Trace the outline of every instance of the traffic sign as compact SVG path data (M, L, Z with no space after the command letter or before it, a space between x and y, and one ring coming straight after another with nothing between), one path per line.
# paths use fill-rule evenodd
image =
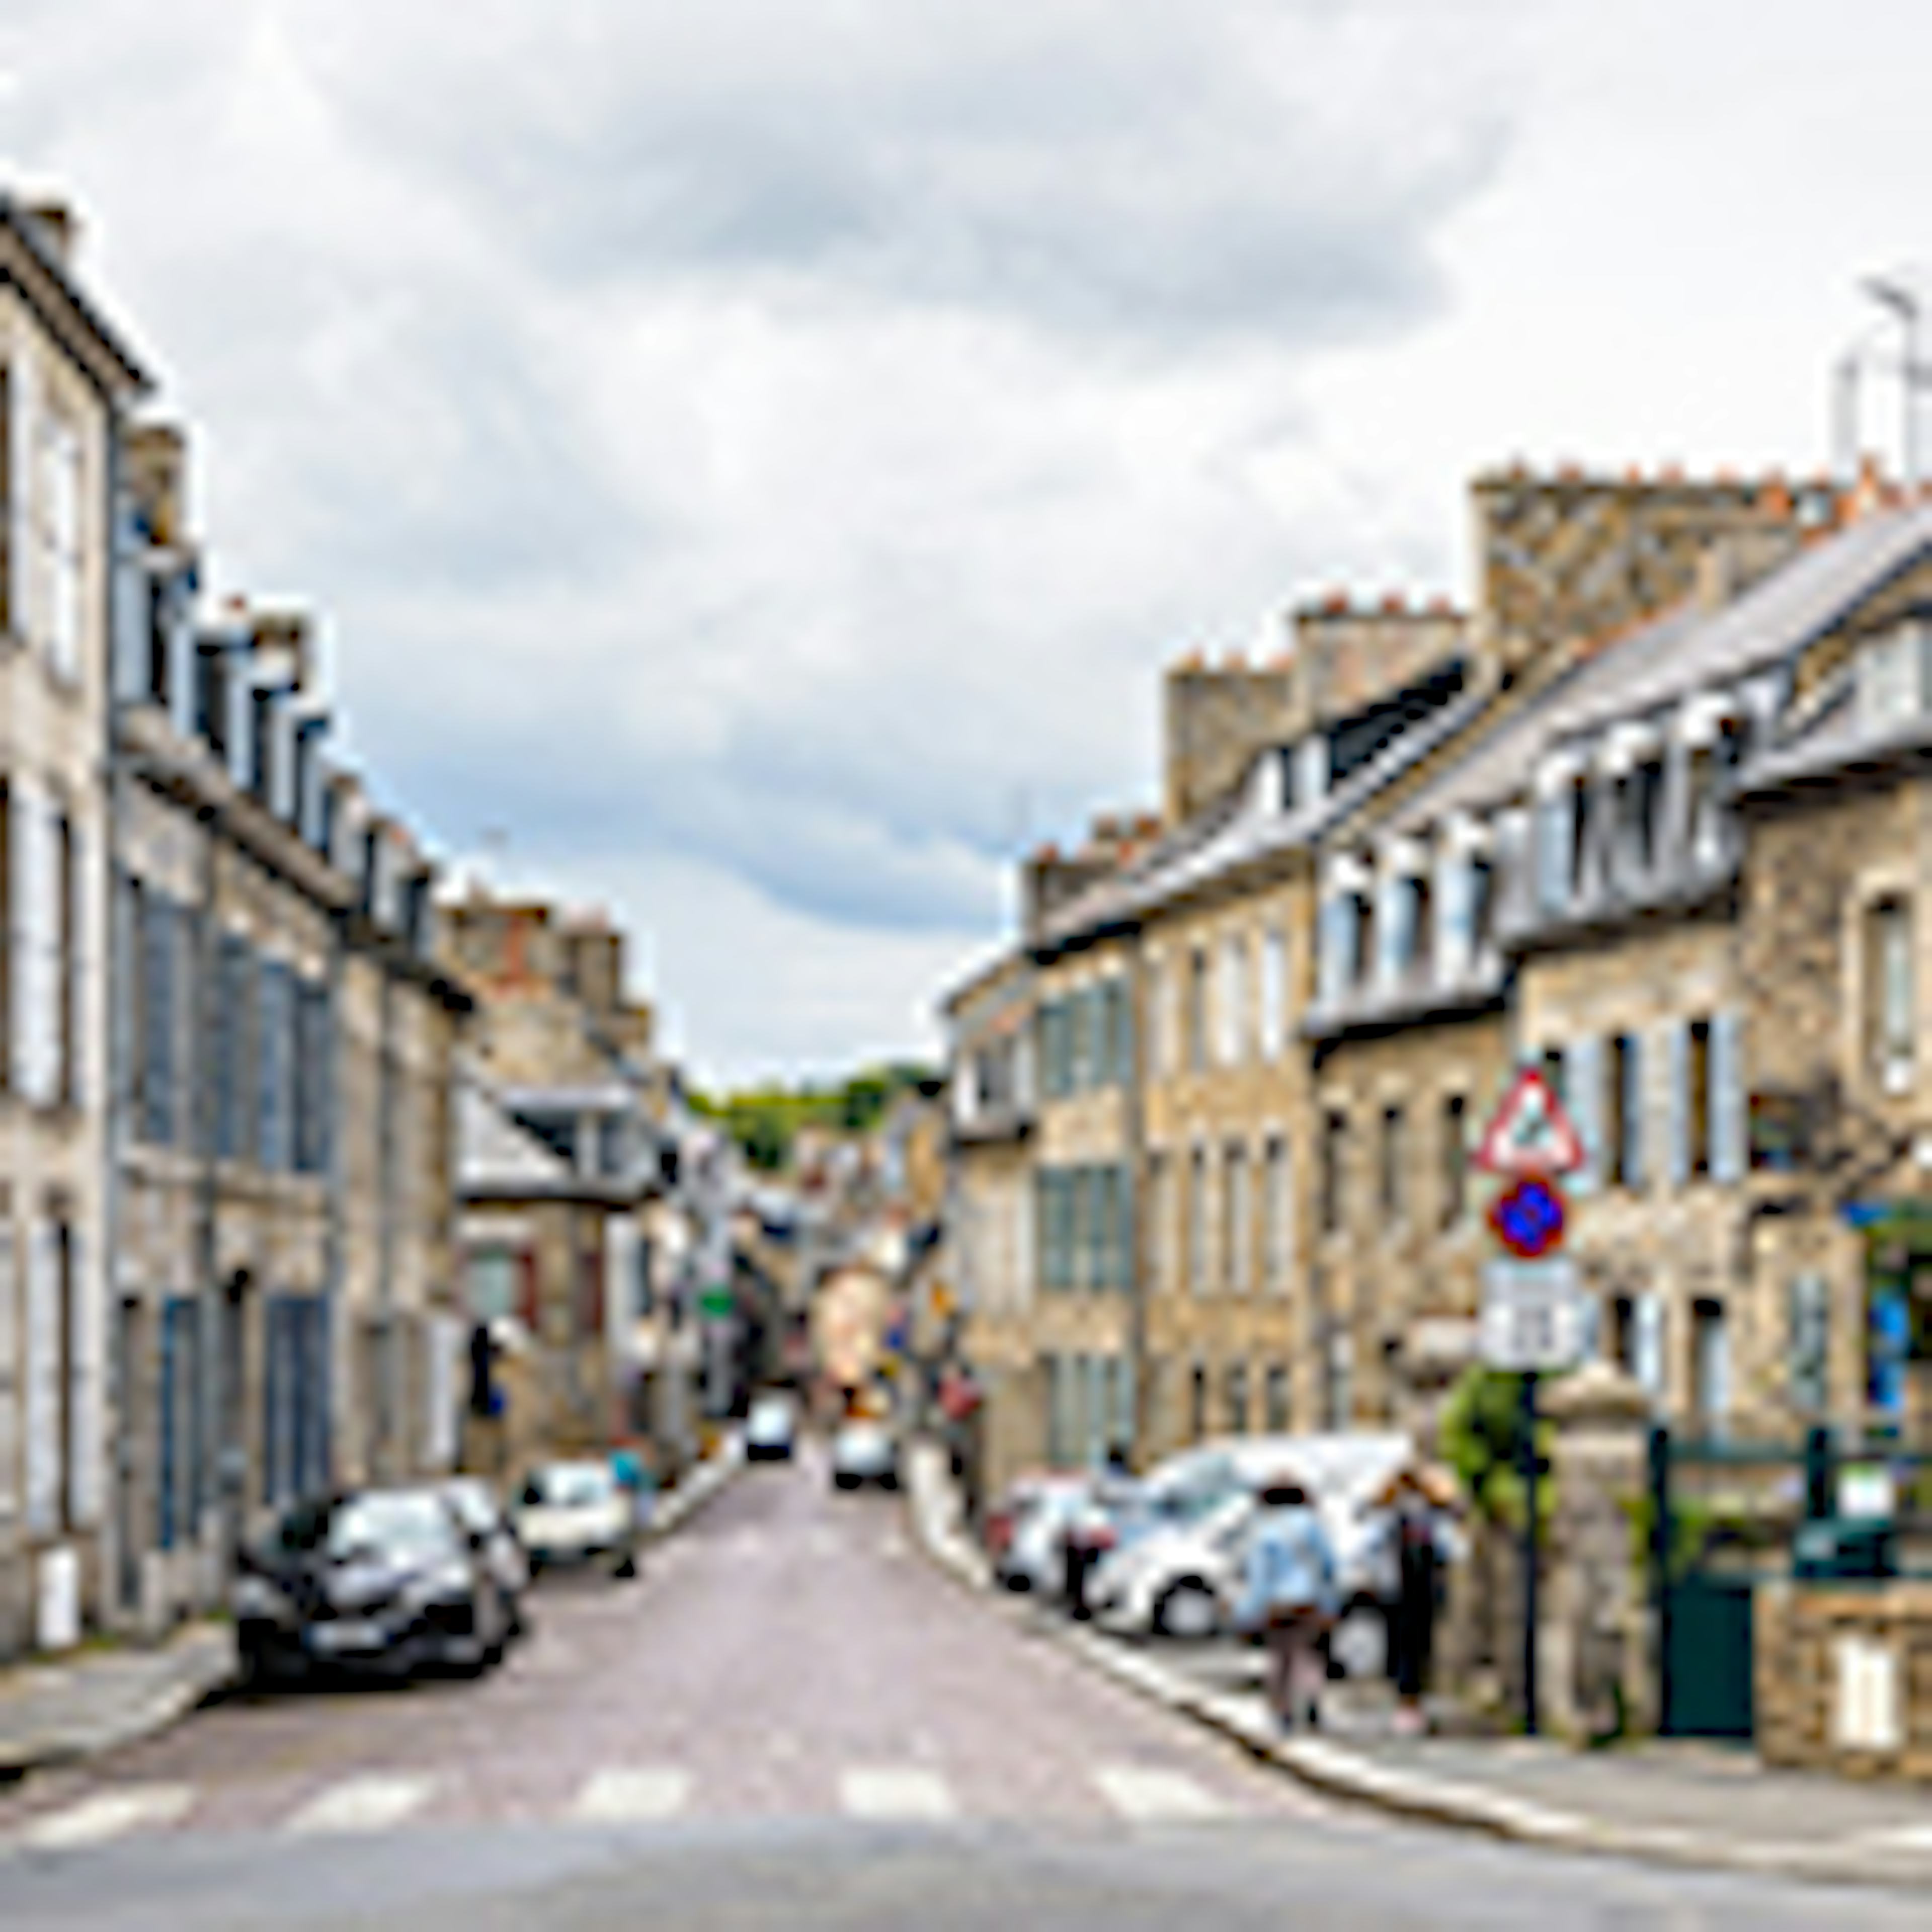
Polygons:
M1487 1220L1492 1231L1513 1256L1532 1261L1550 1253L1562 1243L1567 1215L1562 1194L1553 1183L1533 1174L1518 1180L1496 1197L1488 1210Z
M1522 1068L1484 1132L1476 1157L1478 1166L1498 1174L1560 1175L1575 1172L1585 1166L1586 1156L1580 1136L1541 1070L1534 1066Z
M1485 1291L1480 1324L1482 1358L1490 1368L1520 1372L1562 1370L1574 1365L1583 1354L1586 1328L1586 1304L1578 1291L1574 1264L1565 1258L1547 1258L1532 1261L1497 1259L1489 1264L1485 1274Z

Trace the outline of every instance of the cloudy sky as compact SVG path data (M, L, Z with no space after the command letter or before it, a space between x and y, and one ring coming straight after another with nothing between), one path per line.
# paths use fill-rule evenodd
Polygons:
M222 586L306 596L327 614L333 673L379 788L459 858L490 848L499 878L610 907L640 934L638 975L701 1076L734 1079L931 1046L933 994L999 937L1016 852L1155 791L1159 668L1185 649L1244 646L1289 601L1331 584L1462 593L1464 478L1496 460L1813 469L1826 460L1829 363L1871 317L1858 277L1927 262L1924 97L1932 9L1846 1L1576 0L5 0L0 6L0 158L16 184L65 191L86 220L82 264L196 434L199 517Z

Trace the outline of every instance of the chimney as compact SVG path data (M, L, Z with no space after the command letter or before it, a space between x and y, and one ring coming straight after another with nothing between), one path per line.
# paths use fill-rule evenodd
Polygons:
M129 488L137 513L152 543L171 548L185 540L186 435L177 424L156 422L134 425L128 430L123 444Z
M23 212L33 225L44 247L63 268L71 268L79 242L79 223L65 202L49 198L26 203Z

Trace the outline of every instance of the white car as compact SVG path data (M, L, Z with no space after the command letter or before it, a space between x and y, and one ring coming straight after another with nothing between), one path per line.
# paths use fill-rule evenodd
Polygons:
M1101 1563L1088 1594L1096 1619L1108 1628L1136 1633L1203 1639L1230 1628L1243 1582L1247 1535L1256 1513L1255 1491L1262 1482L1281 1474L1299 1478L1319 1509L1336 1553L1337 1593L1343 1608L1382 1595L1381 1543L1372 1499L1414 1454L1408 1439L1395 1435L1338 1434L1232 1440L1187 1454L1186 1493L1198 1500L1213 1492L1200 1482L1203 1456L1225 1458L1229 1486L1206 1508L1196 1507L1127 1542ZM1157 1469L1147 1486L1156 1494L1175 1492L1173 1482Z
M843 1423L836 1432L831 1445L830 1464L833 1486L842 1490L856 1490L868 1482L895 1490L898 1484L897 1450L891 1430L884 1423L866 1418L851 1418Z
M790 1397L772 1391L759 1396L752 1402L743 1433L744 1452L748 1460L790 1460L793 1455L796 1428L795 1408Z
M583 1460L554 1462L533 1469L523 1486L511 1522L533 1568L591 1562L606 1564L614 1577L634 1576L638 1531L634 1504L606 1462Z

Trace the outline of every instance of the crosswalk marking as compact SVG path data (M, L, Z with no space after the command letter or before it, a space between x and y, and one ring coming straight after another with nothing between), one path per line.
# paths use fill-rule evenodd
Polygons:
M1177 1772L1132 1766L1099 1767L1093 1774L1094 1780L1106 1798L1124 1817L1136 1822L1195 1821L1229 1816L1229 1808L1192 1778Z
M869 1820L935 1820L953 1816L956 1807L944 1779L932 1771L913 1767L876 1767L848 1770L840 1778L840 1801L845 1812L856 1817Z
M661 1768L608 1768L592 1774L580 1791L573 1810L575 1819L585 1822L634 1822L665 1820L682 1810L688 1796L692 1780L686 1772Z
M383 1829L402 1822L428 1801L434 1785L428 1777L373 1774L349 1778L322 1791L290 1820L288 1829L298 1833L350 1833Z
M152 1784L124 1786L97 1792L59 1810L34 1819L20 1833L22 1843L38 1850L64 1850L100 1844L137 1828L162 1827L176 1822L190 1810L196 1796L192 1786L178 1784Z

